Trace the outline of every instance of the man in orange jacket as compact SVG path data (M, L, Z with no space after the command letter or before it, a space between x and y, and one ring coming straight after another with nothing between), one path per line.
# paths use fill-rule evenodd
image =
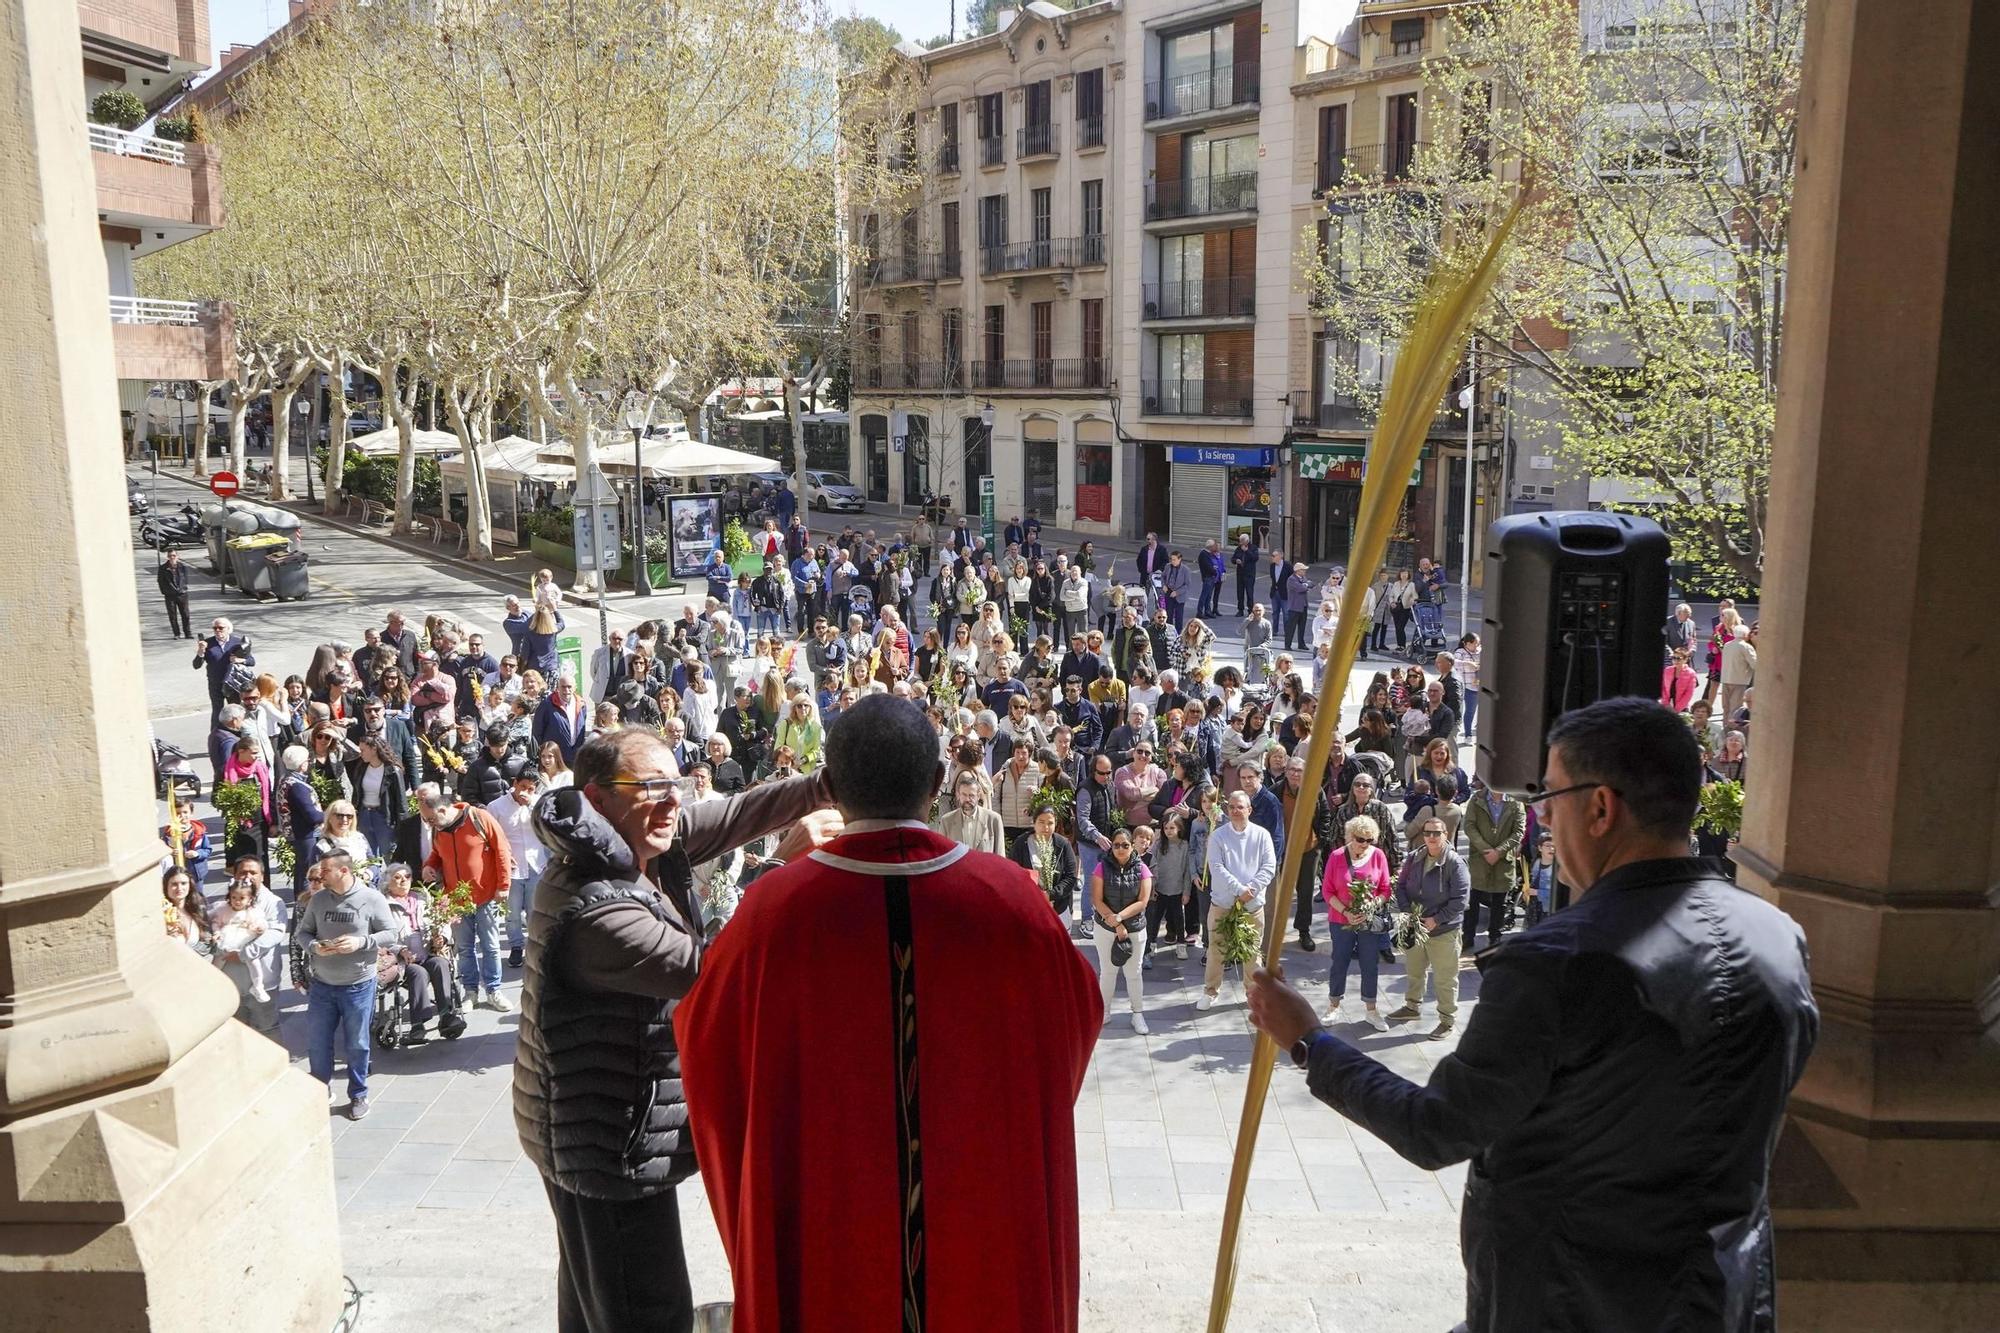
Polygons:
M501 968L495 900L507 895L513 874L512 852L504 832L488 812L435 792L421 802L420 814L434 831L432 849L422 868L422 878L450 889L466 884L476 910L452 924L461 984L477 1007L505 1013L512 1007L500 993ZM525 903L513 903L510 910L525 911Z

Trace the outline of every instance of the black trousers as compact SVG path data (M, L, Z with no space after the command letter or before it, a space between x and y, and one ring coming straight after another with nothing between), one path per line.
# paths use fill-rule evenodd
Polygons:
M558 1328L561 1333L692 1333L693 1305L675 1190L635 1201L607 1201L571 1193L544 1179L558 1229Z
M1504 921L1504 893L1473 891L1469 895L1464 914L1462 948L1468 952L1474 949L1482 906L1487 913L1487 943L1489 947L1499 942Z
M195 638L191 627L189 599L185 593L164 595L164 599L169 617L171 634L176 637Z
M1322 874L1319 868L1322 863L1321 854L1317 849L1305 855L1300 879L1294 895L1294 930L1300 938L1312 938L1312 923L1318 914L1319 897L1318 888L1322 881Z
M1179 895L1171 896L1155 893L1149 901L1145 915L1146 943L1149 949L1155 945L1163 920L1167 928L1167 944L1174 944L1186 941L1188 937L1187 924L1194 911L1187 906L1189 900Z
M1307 650L1307 616L1305 612L1288 610L1285 614L1285 646L1289 649L1302 652Z
M1254 602L1254 576L1246 577L1238 575L1235 586L1237 609L1236 613L1239 617L1247 615L1250 607Z

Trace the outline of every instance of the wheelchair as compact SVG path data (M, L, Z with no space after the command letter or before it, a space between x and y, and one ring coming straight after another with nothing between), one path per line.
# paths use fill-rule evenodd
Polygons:
M430 1038L413 1019L411 1002L399 971L394 983L378 985L371 1022L371 1041L375 1049L388 1050L425 1044ZM467 1027L465 991L457 975L454 951L447 940L434 935L429 943L435 946L430 952L442 966L447 994L439 994L433 977L433 1003L437 1011L436 1036L448 1041L456 1040ZM399 970L423 965L398 963Z

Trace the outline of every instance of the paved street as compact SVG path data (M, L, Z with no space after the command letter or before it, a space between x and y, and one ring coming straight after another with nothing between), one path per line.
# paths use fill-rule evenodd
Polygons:
M368 1120L332 1119L346 1271L363 1293L361 1329L390 1328L420 1310L428 1328L541 1331L553 1327L554 1232L539 1178L518 1151L509 1100L516 1017L479 1011L462 1039L376 1055ZM1148 1038L1130 1032L1123 993L1116 998L1076 1111L1086 1330L1202 1329L1252 1041L1234 981L1217 1010L1198 1016L1200 951L1184 963L1164 955L1147 977ZM1266 1107L1253 1169L1234 1328L1264 1330L1440 1330L1461 1317L1462 1289L1456 1274L1457 1213L1464 1170L1419 1171L1307 1095L1301 1076L1282 1059ZM260 663L282 674L303 669L314 645L335 636L352 642L394 606L413 616L449 611L497 639L502 596L525 582L524 563L488 575L410 553L307 515L315 594L304 603L256 603L218 590L193 552L195 625L226 613L255 638ZM206 735L206 696L188 644L169 640L151 577L152 552L136 552L149 703L159 733L199 755ZM697 1299L726 1300L729 1281L699 1185L680 1191ZM1378 1034L1356 1024L1343 1030L1394 1068L1420 1081L1456 1041L1425 1041L1428 1021ZM1320 999L1328 969L1322 929L1319 953L1288 950L1287 970ZM282 1041L303 1068L303 999L288 988L280 992ZM1384 966L1383 1010L1401 1002L1402 971ZM1220 621L1219 656L1241 655L1234 617ZM1476 1002L1477 973L1465 971L1459 1031ZM579 609L570 623L594 647L596 614ZM1359 666L1346 691L1351 708L1377 663ZM649 615L677 615L681 599L663 595L646 607ZM612 600L613 624L634 624L630 598ZM1414 1285L1407 1275L1417 1268L1450 1277ZM509 972L504 991L518 1004L519 972ZM193 489L162 482L162 499ZM337 1078L329 1113L346 1102ZM1098 541L1102 556L1131 548Z

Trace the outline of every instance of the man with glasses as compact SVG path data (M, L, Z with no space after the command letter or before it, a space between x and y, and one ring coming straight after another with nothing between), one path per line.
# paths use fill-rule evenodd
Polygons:
M1427 1170L1475 1159L1462 1219L1470 1324L1483 1329L1599 1328L1633 1323L1741 1330L1776 1327L1768 1169L1789 1092L1798 1080L1819 1032L1803 932L1781 911L1731 882L1729 864L1688 856L1703 768L1697 742L1674 712L1646 700L1624 697L1565 714L1550 732L1546 772L1535 807L1555 839L1557 863L1578 894L1567 910L1481 955L1481 1000L1456 1050L1439 1061L1424 1087L1409 1082L1316 1025L1309 1000L1262 972L1252 980L1251 1019L1306 1068L1312 1093ZM1567 1257L1555 1268L1538 1262L1552 1251Z
M1114 766L1109 755L1099 752L1090 755L1086 780L1077 792L1074 807L1082 885L1089 885L1100 861L1109 852L1115 807ZM1092 908L1086 903L1088 893L1079 893L1077 906L1083 937L1092 939L1094 932Z
M623 729L588 740L576 754L573 786L547 792L534 808L537 831L551 853L528 922L525 979L515 1061L514 1117L525 1154L543 1176L559 1232L558 1319L564 1329L690 1329L693 1310L674 1188L696 1171L671 1012L696 979L704 946L703 911L694 890L693 866L807 817L831 798L817 775L770 782L735 797L682 806L677 765L662 738L647 729ZM787 859L829 836L833 827L815 818L789 834L778 858Z
M1427 969L1433 975L1439 1022L1428 1035L1431 1040L1441 1040L1454 1030L1457 1002L1460 930L1470 885L1469 868L1452 847L1444 821L1432 815L1420 825L1421 849L1415 849L1403 864L1396 883L1395 900L1398 909L1420 913L1424 936L1406 955L1408 987L1404 1004L1387 1016L1390 1022L1414 1021L1420 1017Z

